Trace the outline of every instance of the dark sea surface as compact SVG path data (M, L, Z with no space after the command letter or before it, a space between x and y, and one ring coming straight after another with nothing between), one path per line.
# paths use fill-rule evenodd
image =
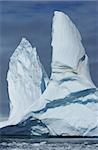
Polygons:
M45 138L29 139L19 139L15 138L11 139L3 138L5 139L1 139L0 144L0 150L98 150L98 140L97 138L87 139L88 138L84 139L78 138L79 139L75 138L74 139L72 138Z

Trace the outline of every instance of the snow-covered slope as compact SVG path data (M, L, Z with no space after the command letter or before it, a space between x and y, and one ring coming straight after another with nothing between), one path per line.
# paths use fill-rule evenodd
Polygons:
M32 48L31 43L30 45L29 41L24 38L23 37L19 45L14 52L10 59L9 65L9 69L7 74L8 88L8 92L10 100L10 114L8 122L11 122L7 124L9 124L14 125L12 124L16 124L22 120L23 116L30 112L30 107L41 95L47 86L48 80L47 74L46 74L44 69L39 60L39 58L36 51L36 48Z

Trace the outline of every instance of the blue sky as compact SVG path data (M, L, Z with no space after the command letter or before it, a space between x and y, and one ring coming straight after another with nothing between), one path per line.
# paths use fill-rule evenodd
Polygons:
M66 13L72 20L76 25L81 33L83 39L83 43L87 53L89 57L90 64L90 68L93 80L98 87L98 32L98 2L96 1L84 1L56 2L46 2L48 1L41 2L35 1L37 2L29 1L12 1L6 2L2 1L1 3L0 1L0 84L0 108L0 113L5 115L6 116L8 114L9 110L9 100L7 90L6 74L8 69L8 64L10 57L19 43L22 37L26 37L32 44L32 45L37 47L37 50L40 57L41 61L45 68L48 74L49 75L50 75L51 65L51 29L53 13L56 10L62 11Z

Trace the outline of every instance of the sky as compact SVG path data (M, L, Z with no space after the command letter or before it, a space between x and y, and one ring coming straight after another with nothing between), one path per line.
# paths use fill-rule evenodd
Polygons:
M40 59L48 74L50 77L51 67L51 55L52 51L51 42L51 32L52 22L53 12L56 10L62 11L66 13L72 20L78 28L82 36L83 40L83 44L89 57L90 69L93 80L97 87L98 85L98 2L96 1L63 1L54 2L44 1L11 1L0 1L0 117L3 116L7 116L9 112L9 99L7 89L7 83L6 78L8 67L9 60L12 54L20 42L22 37L25 37L31 42L32 46L36 46L37 48L38 54L40 57Z

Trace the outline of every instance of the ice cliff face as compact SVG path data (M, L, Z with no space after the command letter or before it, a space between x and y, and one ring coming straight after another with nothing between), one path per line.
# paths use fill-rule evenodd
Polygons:
M30 43L23 39L20 45L11 58L9 68L7 79L8 83L9 96L11 101L12 106L11 109L10 120L15 122L15 120L22 120L18 125L13 127L14 131L12 132L11 127L2 130L3 133L10 132L17 134L16 129L17 127L20 132L22 127L26 134L35 135L59 135L64 136L68 135L89 136L98 136L98 91L91 79L90 73L89 72L88 57L82 44L81 40L81 36L77 28L72 22L68 16L61 12L56 11L53 18L52 39L52 65L51 63L52 71L51 76L48 87L46 81L47 77L45 72L42 68L38 58L37 57L35 49L32 49ZM19 109L21 105L21 109Z

